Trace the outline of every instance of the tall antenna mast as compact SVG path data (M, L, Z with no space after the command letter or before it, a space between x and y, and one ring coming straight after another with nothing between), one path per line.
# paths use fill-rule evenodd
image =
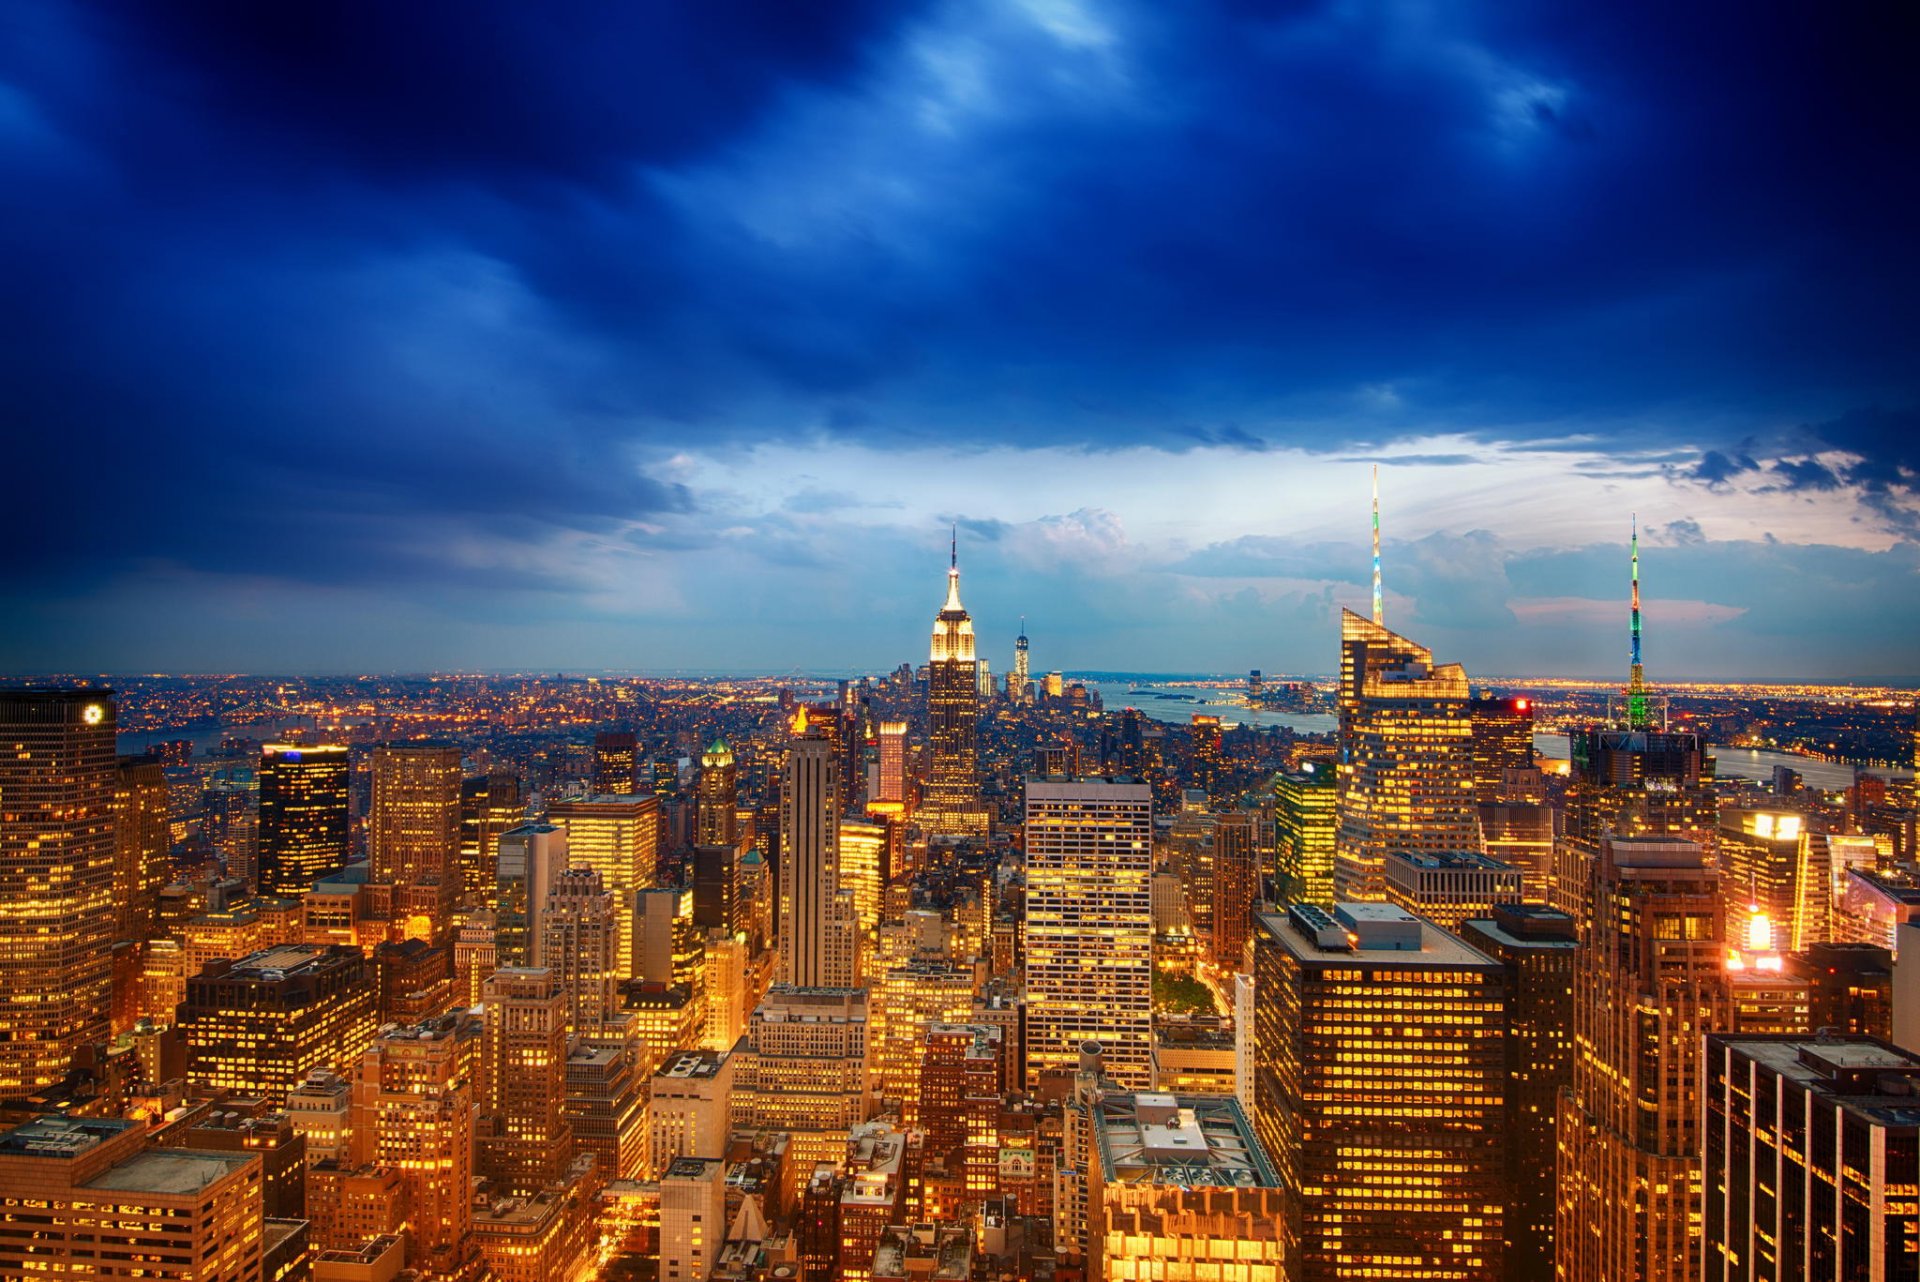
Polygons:
M1628 723L1630 728L1647 728L1651 722L1650 702L1645 687L1642 659L1642 625L1637 543L1637 512L1633 517L1631 541L1631 606L1630 677L1627 692Z
M1381 569L1378 463L1372 465L1372 618L1376 625L1384 626L1384 616Z

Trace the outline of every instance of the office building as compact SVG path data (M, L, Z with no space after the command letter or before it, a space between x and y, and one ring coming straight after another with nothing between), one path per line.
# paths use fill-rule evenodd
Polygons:
M1472 731L1467 676L1459 664L1435 665L1431 651L1356 614L1343 610L1339 695L1338 822L1335 865L1335 894L1342 899L1383 900L1383 863L1389 852L1480 851L1481 839L1475 796Z
M1026 785L1025 830L1027 881L1025 933L1028 1025L1026 1071L1029 1079L1046 1070L1070 1070L1078 1063L1081 1045L1091 1039L1103 1042L1108 1074L1122 1086L1145 1087L1151 1083L1152 956L1152 790L1145 784L1031 779Z
M727 1163L721 1153L710 1156L684 1156L671 1162L660 1178L660 1223L659 1276L661 1282L705 1282L711 1275L727 1231Z
M633 977L648 984L676 985L696 993L704 986L704 935L694 918L694 892L686 888L651 888L637 893L634 900L635 955L630 966Z
M839 889L850 895L858 944L863 953L880 923L883 893L891 871L888 861L888 830L886 825L843 818L838 825L837 852Z
M116 923L114 896L115 841L116 719L111 690L8 690L0 696L0 832L0 1098L22 1097L61 1080L81 1047L106 1040L110 1030L111 953Z
M1524 889L1521 869L1475 852L1429 852L1395 851L1386 855L1383 866L1386 900L1451 932L1469 917L1489 917L1495 905L1522 901Z
M533 1193L493 1199L474 1219L474 1234L479 1254L486 1266L491 1282L544 1282L578 1276L583 1266L591 1263L595 1246L594 1201L579 1180Z
M630 732L605 732L596 735L593 746L592 791L595 795L629 796L635 794L638 753L636 737Z
M1810 865L1812 839L1801 813L1730 808L1722 812L1717 835L1722 892L1727 920L1735 934L1726 941L1732 946L1785 952L1800 951L1825 931L1825 879ZM1764 941L1755 932L1754 916L1764 917L1768 936Z
M1241 967L1251 931L1253 910L1260 896L1258 860L1251 814L1237 812L1218 816L1213 832L1211 929L1210 944L1214 964L1229 974Z
M1500 964L1435 926L1388 904L1336 903L1332 914L1308 904L1258 918L1255 939L1255 1117L1258 1136L1288 1191L1285 1246L1290 1282L1331 1282L1360 1276L1493 1282L1503 1273L1506 1117L1504 973Z
M167 782L159 761L125 756L117 761L113 796L115 940L146 941L158 933L158 896L170 877L171 834Z
M1875 1039L1851 1036L1754 1037L1715 1033L1706 1037L1704 1081L1704 1206L1702 1255L1705 1282L1808 1282L1911 1277L1920 1262L1920 1206L1914 1194L1920 1149L1920 1056Z
M461 904L467 908L497 909L499 836L525 822L525 800L518 776L510 771L498 770L462 781L460 832Z
M594 1156L598 1176L611 1180L639 1178L644 1172L647 1150L647 1077L641 1071L637 1028L630 1018L589 1039L576 1039L567 1059L564 1110L572 1128L578 1152Z
M907 738L909 727L906 721L881 721L877 727L874 779L870 786L867 807L870 812L904 814L908 803L907 764Z
M485 1071L476 1169L503 1190L525 1196L560 1181L573 1159L575 1150L570 1123L564 1112L569 1035L568 1021L569 995L559 975L548 968L500 968L483 986Z
M437 943L448 936L463 884L459 862L462 768L459 748L435 743L378 746L371 755L372 791L367 826L371 880L392 887L392 919L403 924L403 934Z
M1300 771L1276 775L1274 783L1275 862L1264 897L1283 903L1305 902L1329 909L1334 901L1334 867L1337 831L1337 794L1335 770L1330 764L1306 762Z
M1569 1282L1609 1282L1621 1278L1676 1282L1696 1277L1702 1211L1699 1135L1701 1037L1729 1026L1732 1002L1725 974L1721 896L1711 856L1696 843L1674 836L1604 837L1583 900L1612 907L1582 923L1574 976L1574 1061L1571 1088L1561 1096L1558 1120L1558 1210L1555 1229L1556 1277Z
M985 837L990 819L981 797L978 734L980 699L973 623L959 600L957 546L948 571L946 600L934 623L928 672L928 708L930 731L930 765L919 813L922 826L935 836Z
M1115 1281L1203 1277L1218 1282L1282 1282L1289 1277L1283 1238L1287 1197L1278 1174L1232 1096L1160 1093L1103 1094L1090 1103L1089 1136L1096 1151L1088 1163L1087 1230L1090 1276Z
M384 1029L360 1061L354 1097L353 1124L356 1157L399 1171L407 1215L407 1265L443 1277L459 1277L479 1259L473 1232L476 1097L473 1075L479 1059L473 1028L464 1015L447 1015L424 1024Z
M0 1276L11 1279L144 1277L164 1282L254 1282L262 1277L265 1236L261 1157L255 1153L148 1147L145 1126L130 1120L41 1116L0 1133Z
M1555 870L1555 846L1560 834L1561 810L1550 802L1501 801L1480 804L1478 808L1485 854L1521 870L1526 900L1540 903L1550 903Z
M974 991L974 970L939 957L920 955L877 976L871 991L872 1030L871 1034L874 1087L883 1100L897 1101L902 1120L909 1125L917 1124L922 1092L920 1079L928 1028L936 1023L963 1024L971 1013Z
M734 1127L809 1132L844 1131L867 1117L870 1068L867 992L857 989L798 989L776 985L750 1015L745 1045L735 1053Z
M377 988L367 960L358 949L334 945L283 944L231 960L215 960L188 982L177 1020L186 1048L187 1077L194 1083L280 1104L317 1069L350 1071L372 1040L376 1026Z
M1469 705L1476 801L1482 804L1539 797L1544 779L1534 762L1532 701L1523 697L1486 697L1473 699Z
M1556 1124L1559 1093L1571 1085L1574 966L1578 926L1569 915L1538 903L1496 905L1490 917L1465 920L1457 931L1463 940L1503 966L1507 1016L1505 1111L1506 1115L1505 1276L1508 1282L1524 1282L1552 1277L1554 1264Z
M258 772L259 812L257 836L259 889L264 894L280 897L299 896L346 866L349 848L349 749L343 745L268 745L263 748Z
M735 847L739 846L738 810L738 769L734 755L724 738L719 738L702 754L697 786L695 846Z
M1808 1026L1814 1030L1831 1029L1841 1033L1890 1039L1891 1033L1893 958L1889 949L1869 943L1821 942L1786 959L1786 970L1809 983Z
M604 888L613 895L618 911L619 953L624 979L631 978L631 961L634 955L630 906L636 891L655 886L661 835L661 806L655 795L625 797L606 796L558 801L548 806L547 821L567 833L567 858L571 866L589 868L599 872Z
M832 741L802 709L796 720L782 777L781 798L778 941L780 982L803 988L852 988L857 978L857 929L850 892L843 894L839 857L838 760Z
M539 921L539 939L532 965L552 971L565 996L565 1028L570 1036L592 1032L616 1016L621 1004L619 990L625 969L618 955L618 908L611 894L603 889L598 872L587 868L570 868L555 876Z
M730 1131L734 1068L730 1053L692 1049L675 1051L667 1056L653 1074L648 1107L648 1172L656 1179L678 1158L707 1154L725 1154Z
M558 878L570 865L566 830L544 822L526 822L499 835L494 895L497 956L501 965L532 965L542 933L541 919Z

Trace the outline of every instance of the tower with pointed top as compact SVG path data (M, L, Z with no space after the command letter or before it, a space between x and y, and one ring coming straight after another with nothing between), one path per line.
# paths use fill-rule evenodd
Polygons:
M1666 702L1649 694L1646 687L1642 659L1642 624L1636 513L1633 519L1630 543L1631 584L1630 607L1630 658L1629 681L1623 693L1623 705L1615 707L1613 720L1627 729L1640 730L1655 728L1656 720L1664 730Z
M951 549L946 598L932 629L928 682L931 763L920 819L927 832L933 836L984 837L988 830L988 814L981 800L978 749L979 695L975 641L972 620L960 601L956 529Z
M1023 704L1028 701L1030 689L1029 648L1030 643L1025 631L1025 619L1023 614L1020 621L1020 632L1015 643L1015 656L1013 672L1008 676L1007 693L1010 701L1016 704Z

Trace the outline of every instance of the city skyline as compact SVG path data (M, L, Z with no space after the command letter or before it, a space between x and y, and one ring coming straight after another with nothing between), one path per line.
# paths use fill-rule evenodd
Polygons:
M1648 40L1627 11L1304 7L1283 13L1025 0L836 7L830 14L551 15L471 21L428 4L358 40L337 13L225 6L176 24L65 0L32 0L0 34L0 173L37 198L0 209L2 390L25 490L0 657L5 671L880 668L909 653L947 523L956 519L986 655L1004 672L1021 614L1045 669L1324 671L1326 626L1368 597L1367 465L1382 465L1386 616L1476 671L1613 674L1617 550L1636 511L1647 556L1648 670L1661 676L1913 676L1920 607L1916 246L1900 220L1917 182L1897 126L1898 40L1877 10L1770 15L1702 6ZM76 439L110 466L63 485Z

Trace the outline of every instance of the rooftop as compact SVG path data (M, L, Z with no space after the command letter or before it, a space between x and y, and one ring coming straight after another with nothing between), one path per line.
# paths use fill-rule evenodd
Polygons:
M1798 1035L1748 1036L1713 1034L1709 1040L1709 1058L1713 1060L1724 1046L1817 1096L1827 1098L1845 1110L1865 1117L1879 1125L1920 1130L1920 1056L1875 1038L1853 1035L1822 1038Z
M1295 904L1284 914L1260 914L1255 918L1268 937L1304 962L1323 965L1357 962L1389 963L1397 967L1451 967L1495 965L1491 959L1445 930L1394 905L1378 903L1340 903L1331 915L1311 905Z
M1217 1095L1177 1095L1157 1092L1108 1095L1096 1105L1094 1119L1105 1177L1109 1182L1163 1184L1187 1188L1223 1187L1278 1188L1278 1176L1254 1135L1251 1125L1234 1097Z
M657 1078L692 1080L717 1078L728 1057L725 1052L709 1050L684 1050L675 1053L665 1060L653 1076Z
M1394 851L1385 856L1390 861L1399 861L1423 870L1518 871L1516 865L1480 853L1469 851L1424 852L1417 851Z
M256 1159L252 1154L162 1148L148 1150L114 1166L85 1184L90 1189L180 1195L197 1193Z
M122 1119L78 1118L51 1115L34 1118L0 1134L0 1152L29 1156L68 1157L84 1152L99 1143L137 1127L138 1123Z
M913 1277L933 1279L937 1282L959 1282L971 1275L973 1250L970 1230L958 1225L922 1223L909 1226L891 1226L883 1231L876 1248L873 1275L876 1279Z

